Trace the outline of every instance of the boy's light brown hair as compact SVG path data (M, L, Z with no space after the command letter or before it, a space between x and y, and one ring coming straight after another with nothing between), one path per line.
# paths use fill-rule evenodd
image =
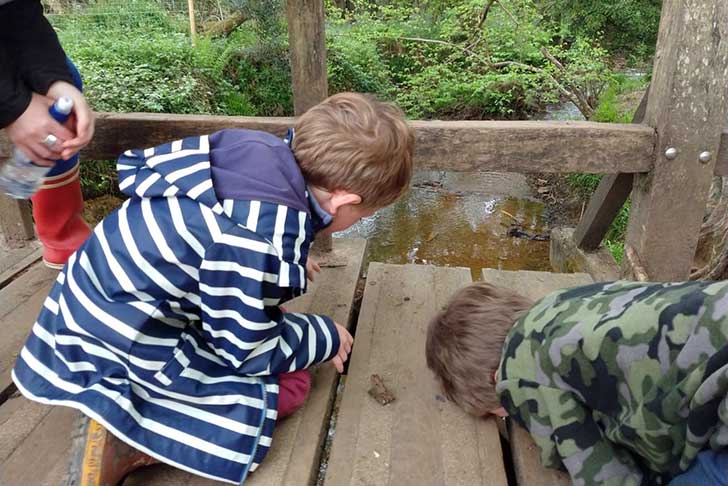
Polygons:
M340 93L326 99L303 114L297 121L292 148L307 182L330 191L338 189L348 191L362 197L362 207L379 208L391 204L408 188L412 172L412 161L415 137L412 128L406 123L403 113L392 104L378 101L372 97L355 93Z
M443 310L430 321L426 345L427 366L433 371L440 382L446 396L472 415L483 416L500 407L495 388L494 374L499 366L505 339L516 320L530 308L533 302L514 292L482 282L477 282L458 290Z

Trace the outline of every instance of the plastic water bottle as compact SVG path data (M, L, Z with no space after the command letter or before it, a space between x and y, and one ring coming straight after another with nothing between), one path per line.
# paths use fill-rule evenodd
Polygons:
M0 168L0 190L9 196L18 199L28 199L39 189L43 182L45 175L54 167L37 165L24 154L18 147L14 147L12 156ZM69 118L73 108L73 100L68 97L61 97L49 108L49 114L57 121L62 124ZM55 137L51 135L43 142L50 148L56 143Z

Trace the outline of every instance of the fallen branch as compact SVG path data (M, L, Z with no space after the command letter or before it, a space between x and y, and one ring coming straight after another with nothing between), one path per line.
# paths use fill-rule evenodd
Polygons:
M236 12L230 17L226 19L218 21L207 22L202 25L202 31L211 36L227 36L246 21L247 17L240 12Z
M525 224L520 219L508 212L504 210L500 210L500 211L503 215L507 216L516 222L517 224L521 225Z
M553 64L560 70L566 72L566 70L564 66L550 53L546 47L542 47L540 50L543 56Z
M483 12L481 13L479 21L477 25L476 30L478 30L482 27L486 20L491 8L495 2L497 0L489 0L489 1L484 8Z
M515 17L505 5L499 1L500 6L506 13L516 25L516 27L519 27L520 25L518 21Z
M466 52L474 56L486 65L490 67L490 62L486 59L482 58L479 54L473 51L468 47L455 44L445 41L440 40L423 38L413 37L397 37L394 39L401 40L412 41L417 42L430 43L444 45Z

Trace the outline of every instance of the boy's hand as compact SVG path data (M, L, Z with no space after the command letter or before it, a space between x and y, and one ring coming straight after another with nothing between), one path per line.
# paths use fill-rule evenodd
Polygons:
M313 276L314 272L319 273L321 270L320 265L316 261L309 257L306 264L306 272L308 280L312 282L315 280Z
M351 351L353 343L353 338L347 329L337 323L335 323L340 339L340 346L337 354L331 361L339 373L343 373L344 369L344 363L348 360L348 356Z

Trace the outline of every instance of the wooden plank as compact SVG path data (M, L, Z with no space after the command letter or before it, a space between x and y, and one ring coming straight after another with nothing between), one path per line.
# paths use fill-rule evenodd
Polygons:
M703 2L687 2L680 0L664 0L655 63L646 115L647 124L656 128L657 136L655 167L650 174L636 177L626 243L633 248L644 266L650 279L664 281L687 280L693 260L728 110L728 42L721 39L721 33L728 33L728 2L716 0ZM670 146L677 149L677 158L669 159L663 155ZM711 152L712 158L705 163L699 162L699 154L704 151Z
M323 0L286 0L286 13L288 28L294 111L296 115L301 115L310 108L325 99L328 95L325 36L325 13Z
M10 249L0 249L0 288L2 288L17 275L42 258L42 246L37 240L29 242L25 247Z
M19 485L55 486L59 485L66 473L69 459L69 438L77 412L73 409L65 407L50 407L29 402L23 397L11 399L20 401L18 408L11 413L0 429L0 450L7 454L6 458L0 456L0 484L11 486ZM0 408L1 417L3 408L8 407L8 402Z
M17 200L0 193L0 239L4 247L11 249L21 247L27 245L28 241L34 239L34 231L31 210L28 200ZM0 159L5 158L0 155Z
M571 274L558 274L542 272L524 271L502 271L490 269L483 269L482 280L499 286L508 288L534 300L540 299L549 293L558 289L593 283L589 275L581 273ZM509 426L511 449L518 486L566 486L570 484L569 476L561 472L545 468L541 465L539 449L525 430L511 423Z
M3 336L0 340L0 395L12 384L10 374L16 358L26 339L40 311L42 305L59 271L47 268L41 263L36 263L25 273L0 291L0 332Z
M444 399L425 361L425 340L428 320L445 304L455 290L471 281L468 269L413 265L394 265L371 263L351 359L324 485L329 486L391 485L404 486L446 485L451 486L485 484L494 486L507 484L498 430L494 419L475 419ZM383 406L368 395L372 374L378 374L396 397L395 401Z
M18 394L14 396L0 406L0 464L4 463L51 411L51 407L49 406L34 402L28 400Z
M415 163L418 170L541 172L635 173L649 171L654 163L655 132L652 128L640 125L583 122L499 121L411 121L416 134ZM188 136L204 134L227 128L243 128L267 131L281 137L295 123L293 118L236 117L219 116L131 113L123 114L97 113L95 137L83 153L84 159L115 159L124 151L131 148L145 148ZM9 148L0 143L0 159Z
M273 438L273 444L264 462L246 482L246 486L297 486L306 485L313 481L318 474L319 460L338 377L334 368L329 363L312 368L313 383L311 394L305 406L277 426ZM335 239L335 250L347 258L347 266L334 268L324 268L306 295L286 305L287 309L298 312L310 312L328 315L343 326L349 321L356 285L360 274L367 241L358 239ZM161 465L140 470L125 481L124 486L207 486L219 483L194 476L188 473Z
M631 193L633 182L633 174L620 173L605 175L601 180L577 226L575 233L576 244L579 249L590 251L597 250L615 218ZM644 120L649 96L649 87L648 87L633 117L632 123L637 124Z

